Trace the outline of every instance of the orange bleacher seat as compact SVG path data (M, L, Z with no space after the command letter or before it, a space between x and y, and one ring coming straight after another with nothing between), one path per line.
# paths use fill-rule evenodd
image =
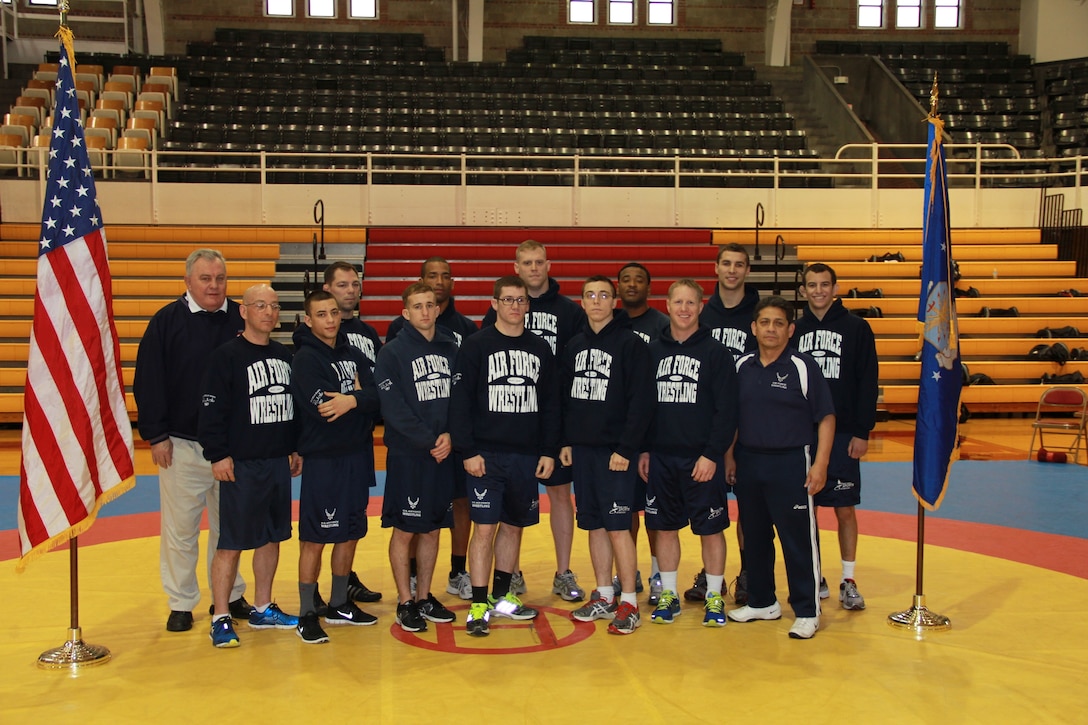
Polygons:
M47 105L44 98L20 95L15 100L12 106L12 112L33 117L35 126L40 126L44 120L47 113Z
M92 117L97 116L109 117L114 119L118 128L122 128L127 120L127 113L126 108L120 100L113 98L104 98L98 100L95 105L94 111L91 112Z
M177 69L173 67L152 66L149 70L145 84L162 84L170 86L172 98L176 100L178 93L178 84Z
M9 170L18 167L22 158L23 153L22 149L26 146L22 139L19 135L13 134L0 133L0 170ZM18 173L22 174L22 168Z
M114 99L123 101L126 110L132 107L135 97L129 85L125 83L114 81L109 81L104 84L100 97L102 99Z
M144 84L143 89L136 100L151 101L156 101L162 103L166 112L167 118L173 118L173 94L170 86L163 84L149 82Z
M141 100L137 100L131 116L138 118L149 118L155 120L160 133L165 129L165 111L164 106L160 101Z
M14 134L20 136L22 140L22 146L28 146L30 139L34 134L36 126L32 117L23 114L7 113L4 117L3 124L0 128L0 133L9 134Z
M97 99L97 90L92 82L87 80L75 80L76 95L79 100L84 101L87 107L93 107Z
M48 82L55 82L59 68L59 64L55 63L39 63L37 68L34 73L34 78L41 81Z
M94 169L99 169L105 174L108 168L105 150L107 149L107 137L98 135L85 135L85 144L88 154L89 161Z
M155 148L158 133L156 121L153 119L133 117L128 120L123 135L125 137L137 137L145 139L147 143L147 148Z
M149 159L147 154L148 146L146 140L140 137L123 137L118 140L113 163L115 177L117 173L134 172L142 173L145 178L149 175Z
M96 93L102 89L104 81L104 68L100 65L77 64L75 70L75 79L91 81L94 85Z
M92 116L88 121L85 131L86 136L94 135L103 137L108 140L106 148L113 149L117 143L117 132L118 126L114 119L106 116Z

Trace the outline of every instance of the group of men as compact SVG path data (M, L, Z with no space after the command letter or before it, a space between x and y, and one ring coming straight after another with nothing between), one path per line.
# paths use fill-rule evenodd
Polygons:
M582 285L579 305L560 293L543 245L529 239L516 248L514 274L497 279L482 329L455 309L450 264L439 257L426 260L383 344L374 329L356 316L362 288L356 268L344 261L329 265L323 288L306 296L304 323L294 331L295 355L270 338L279 321L279 296L265 284L246 289L241 306L226 298L226 260L215 250L196 250L186 262L186 294L155 315L140 346L135 384L140 430L159 468L162 505L162 579L170 604L169 631L189 630L200 595L195 573L201 512L208 509L213 645L238 646L233 620L246 619L252 628L294 629L307 644L329 641L320 623L370 625L377 620L354 603L380 600L352 571L356 544L367 532L366 505L374 482L373 427L381 414L388 456L381 526L392 529L388 555L397 590L396 623L407 631L424 631L428 622L453 622L456 616L430 593L441 528L452 528L448 592L471 601L465 623L468 635L487 636L494 616L526 621L538 615L518 597L527 590L520 566L521 532L539 521L541 484L546 490L556 562L551 592L573 603L587 598L570 567L574 526L587 531L596 587L572 617L582 621L607 620L610 634L631 634L642 624L636 595L644 589L635 552L641 510L651 550L650 621L667 625L682 613L679 596L680 530L688 526L700 538L703 568L684 598L703 601L704 626L781 617L774 584L774 534L781 539L795 621L789 636L807 640L819 626L819 598L830 595L821 573L814 503L835 507L843 564L840 601L845 609L865 608L853 578L862 456L875 420L876 352L870 327L838 302L834 271L820 263L805 270L806 311L794 327L794 306L779 297L762 298L747 280L750 259L742 246L723 245L715 264L718 284L708 303L695 280L679 279L668 288L665 315L649 305L651 271L634 261L615 276L591 276ZM286 615L270 597L281 542L291 536L291 478L301 471L299 616ZM740 608L724 611L728 491L738 496L741 566L733 596ZM250 607L238 567L241 550L252 550L256 606ZM331 543L332 588L327 605L317 590L323 548Z

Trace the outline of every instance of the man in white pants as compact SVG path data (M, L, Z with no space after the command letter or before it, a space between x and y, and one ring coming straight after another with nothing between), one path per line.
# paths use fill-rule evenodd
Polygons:
M193 627L193 610L201 598L196 574L200 522L206 509L209 523L208 557L209 579L211 562L218 543L219 521L219 486L197 440L201 385L209 353L220 345L240 334L244 327L237 303L226 298L227 277L225 260L219 251L199 248L187 257L185 275L186 293L158 311L150 321L139 346L133 390L138 409L138 427L142 438L151 444L152 460L159 468L161 523L160 565L162 582L171 611L167 621L167 631L187 631ZM252 608L244 598L245 582L238 574L230 595L230 614L237 619L248 618Z

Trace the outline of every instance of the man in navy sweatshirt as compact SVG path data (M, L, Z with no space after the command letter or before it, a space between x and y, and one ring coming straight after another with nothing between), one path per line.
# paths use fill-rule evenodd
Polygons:
M215 607L210 636L215 647L228 648L240 645L228 604L232 585L238 573L241 550L252 550L256 606L247 621L252 629L296 629L298 618L284 613L272 599L272 585L279 559L280 542L291 537L291 477L300 473L302 462L296 451L297 432L292 395L290 391L291 355L284 345L270 339L279 322L280 306L277 293L268 285L255 285L245 291L240 311L246 326L242 334L212 352L202 388L199 422L199 440L216 480L220 482L220 535L212 564L211 588Z
M340 308L331 293L318 289L306 298L304 322L313 334L302 337L293 361L291 386L301 423L298 451L306 460L301 487L299 510L300 559L299 564L300 615L298 633L305 643L328 642L328 638L318 622L315 598L324 545L332 544L332 589L324 620L331 624L373 625L377 618L359 609L349 597L348 582L357 542L367 533L367 506L370 486L374 484L373 422L380 406L370 367L361 352L340 335Z
M381 526L393 529L389 547L390 562L398 592L397 623L408 632L426 631L426 621L449 623L455 616L431 594L431 583L437 557L439 528L450 525L454 483L452 448L448 419L453 364L459 346L450 334L435 324L439 313L434 293L428 285L418 282L409 286L403 294L403 318L408 322L399 335L380 350L375 372L385 427L384 441L388 449L386 484ZM411 591L409 557L412 542L416 545L416 591Z
M685 278L671 284L668 295L670 327L650 348L657 390L655 419L650 437L649 452L640 455L639 473L647 483L645 514L647 527L657 531L657 545L663 591L650 620L656 623L670 624L681 612L677 591L677 575L680 559L679 530L690 524L692 532L701 538L703 567L707 573L704 626L725 625L724 603L721 596L726 554L724 529L730 526L724 470L724 455L736 431L737 388L730 353L712 338L710 330L700 324L703 290L694 280Z
M200 387L211 351L240 334L244 326L237 303L227 298L227 274L224 256L217 250L197 249L187 257L185 269L186 294L159 310L150 321L138 349L133 390L139 412L138 426L141 437L150 444L152 460L159 469L161 523L160 574L171 612L166 624L167 631L182 632L193 628L193 610L201 597L196 575L201 517L208 510L208 578L219 535L219 485L198 441ZM251 608L244 598L245 584L240 575L235 579L230 596L230 611L236 619L248 618Z
M525 316L530 304L524 281L513 275L496 280L491 305L497 314L495 324L466 339L457 357L449 422L455 450L461 455L468 480L473 531L468 551L473 598L465 628L471 636L487 636L492 615L522 620L535 618L537 611L524 606L510 587L519 554L523 528L539 522L538 482L551 476L559 446L560 416L556 362L549 345L536 335L526 333ZM495 568L491 598L486 590L493 559Z
M525 285L530 301L529 311L525 316L525 328L547 341L554 356L561 356L567 343L584 324L585 317L579 305L561 294L559 283L550 276L550 265L544 245L534 240L526 240L516 248L514 271ZM557 466L550 477L539 482L545 486L549 500L550 510L549 519L556 556L556 566L552 591L567 601L580 601L586 596L570 566L574 526L574 511L571 493L571 472L569 467ZM525 583L519 569L515 577L514 593L525 593ZM496 320L496 312L494 308L487 312L482 323L485 327Z
M630 533L632 512L636 512L638 489L637 461L654 413L655 395L648 348L641 338L631 330L625 312L615 313L616 287L608 276L589 277L583 285L582 304L587 316L587 328L574 336L565 349L562 360L565 446L560 451L560 461L571 467L579 484L576 494L578 527L589 532L589 547L597 586L589 602L571 614L580 621L609 620L608 633L632 634L641 624L636 597L636 546ZM616 603L612 580L613 556L620 584L620 601Z
M875 338L868 321L849 312L838 297L839 290L835 271L825 263L808 265L804 272L802 292L808 300L808 306L796 324L792 342L797 349L815 358L829 384L835 408L836 430L828 471L829 484L813 498L817 506L833 507L836 515L842 571L838 597L842 607L849 610L864 610L865 603L854 578L858 537L858 527L855 508L860 502L860 460L867 452L869 435L875 425L879 374ZM821 579L820 598L827 598L830 594L826 581Z
M359 273L353 264L342 260L331 262L323 273L323 290L331 294L340 310L340 332L351 345L361 351L368 362L369 369L373 372L377 355L382 345L376 330L357 315L360 302L362 285ZM355 601L373 603L381 600L383 594L367 589L353 569L349 576L348 589L350 597ZM300 325L295 330L292 338L296 351L300 346L300 338L313 336L308 325ZM323 602L318 594L318 608L323 609Z
M756 349L756 338L751 332L752 315L756 304L760 300L758 288L746 282L750 271L750 259L746 248L736 242L719 246L715 266L716 290L704 307L700 317L700 323L710 328L712 337L728 348L736 359L742 354ZM740 568L734 587L734 601L742 606L747 600L746 573L743 528L739 523L736 530ZM692 601L701 601L705 599L707 589L705 572L700 572L696 577L693 587L684 592L685 599Z
M459 459L453 463L455 480L451 534L451 564L446 591L467 600L471 600L471 584L467 569L467 549L471 528L464 471ZM453 296L454 282L449 262L441 256L433 256L422 262L419 281L429 286L434 293L438 311L436 325L452 334L458 345L466 338L479 330L477 324L456 309ZM391 320L386 337L386 344L392 341L406 324L403 315ZM415 567L414 543L410 561L414 577Z

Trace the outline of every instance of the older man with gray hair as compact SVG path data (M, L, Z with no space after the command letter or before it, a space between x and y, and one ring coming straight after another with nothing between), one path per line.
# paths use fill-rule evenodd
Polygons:
M187 631L193 627L193 610L201 598L196 574L200 522L206 509L209 523L208 553L209 581L211 564L219 535L219 485L198 441L198 421L201 404L200 387L211 351L242 333L244 326L238 303L226 298L227 275L225 258L218 250L197 249L187 257L185 271L186 293L157 312L150 321L138 349L133 390L138 409L138 426L141 437L151 445L152 459L159 469L161 526L160 563L162 581L171 612L167 621L167 631ZM230 596L230 611L236 619L248 618L252 607L244 600L245 582L237 575Z

